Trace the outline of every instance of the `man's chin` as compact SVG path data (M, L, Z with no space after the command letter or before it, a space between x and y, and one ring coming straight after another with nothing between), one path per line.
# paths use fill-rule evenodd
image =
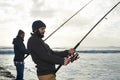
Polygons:
M41 35L41 38L44 38L44 35Z

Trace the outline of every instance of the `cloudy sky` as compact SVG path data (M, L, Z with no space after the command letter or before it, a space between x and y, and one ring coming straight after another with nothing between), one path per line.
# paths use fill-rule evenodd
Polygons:
M20 29L24 30L26 34L25 37L25 46L27 43L27 41L30 36L30 32L32 32L31 26L33 21L39 19L43 21L47 25L45 37L46 37L61 25L77 11L85 5L89 0L0 0L0 46L12 47L12 41L14 37L16 37L18 30ZM120 1L118 0L93 0L90 4L81 11L68 22L53 35L48 39L45 41L52 47L74 47L83 37L105 14L116 4ZM100 24L93 30L81 44L81 46L86 47L107 47L111 46L120 47L120 36L119 38L120 32L120 3L106 18L102 20Z

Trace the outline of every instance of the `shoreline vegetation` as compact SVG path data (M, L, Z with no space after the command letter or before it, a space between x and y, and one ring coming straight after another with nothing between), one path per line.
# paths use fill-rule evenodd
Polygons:
M11 72L10 72L2 67L0 65L0 80L15 80L15 76L12 75Z

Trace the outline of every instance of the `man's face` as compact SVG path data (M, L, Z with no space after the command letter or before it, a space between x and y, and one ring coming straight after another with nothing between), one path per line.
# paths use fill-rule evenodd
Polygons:
M45 29L45 27L42 27L38 29L39 33L44 37Z

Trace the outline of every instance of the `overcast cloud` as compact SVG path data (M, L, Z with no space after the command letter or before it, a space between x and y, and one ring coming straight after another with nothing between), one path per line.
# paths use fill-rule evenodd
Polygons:
M63 23L69 18L77 11L86 4L89 0L23 0L0 0L0 17L1 15L0 24L0 38L1 36L0 42L0 46L12 46L12 40L16 35L19 29L23 29L24 30L26 34L25 39L25 44L26 44L28 39L30 36L32 22L35 20L40 19L45 22L47 26L46 31L45 37L46 37L53 31ZM120 1L118 0L93 0L93 2L91 3L85 8L81 11L68 22L51 37L46 42L52 47L74 47L75 44L92 28L100 19L102 17L118 2ZM120 36L119 38L120 30L120 5L119 5L97 26L83 42L81 45L82 46L87 47L91 46L95 46L99 47L103 46L107 47L112 46L120 47Z

